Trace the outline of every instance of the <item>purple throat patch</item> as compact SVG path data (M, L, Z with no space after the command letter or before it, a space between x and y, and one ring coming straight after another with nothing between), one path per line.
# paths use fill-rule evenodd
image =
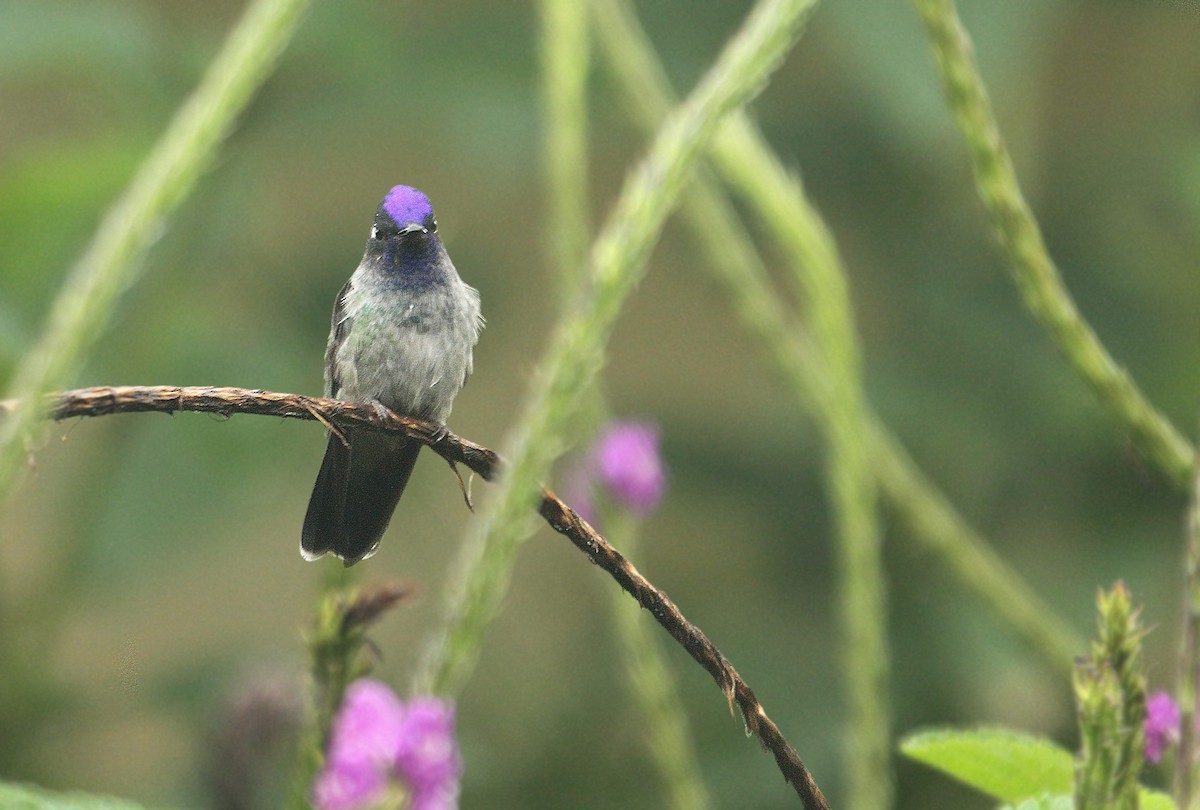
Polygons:
M428 197L422 192L409 186L399 185L392 188L384 199L383 208L399 227L411 223L423 223L432 213L432 207Z

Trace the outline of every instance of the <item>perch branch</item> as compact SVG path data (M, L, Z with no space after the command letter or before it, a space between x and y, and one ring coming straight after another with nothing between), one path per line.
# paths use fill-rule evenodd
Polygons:
M46 403L48 416L56 420L121 413L194 411L230 416L239 413L306 419L337 427L401 432L429 447L447 461L463 464L486 480L494 480L503 469L503 461L494 451L450 433L433 423L389 413L378 413L369 406L323 398L229 387L118 386L81 389L50 394ZM657 621L713 678L731 705L737 704L747 729L772 754L783 777L794 787L806 810L829 810L827 801L797 753L769 717L739 673L699 628L689 622L667 595L653 585L606 540L547 488L543 488L537 510L547 523L605 571ZM17 402L3 399L0 403L0 416L13 412Z

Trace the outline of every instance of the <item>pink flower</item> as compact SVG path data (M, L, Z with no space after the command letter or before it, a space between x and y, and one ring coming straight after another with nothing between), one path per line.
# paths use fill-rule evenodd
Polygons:
M371 761L350 759L338 760L331 757L313 785L312 794L312 803L317 810L358 810L369 806L383 794L388 785L387 771Z
M617 503L644 519L659 506L666 489L666 471L659 452L659 432L657 426L644 422L614 422L603 432L593 448L593 461L599 480Z
M458 802L458 784L462 771L462 762L454 737L454 712L453 705L433 698L414 698L405 705L385 683L361 678L348 688L333 726L325 767L315 780L312 790L312 800L316 810L364 810L379 801L392 785L400 784L409 795L411 810L456 810Z
M1144 731L1146 740L1145 756L1148 761L1156 763L1160 761L1166 749L1179 741L1181 718L1179 709L1169 694L1164 691L1158 691L1151 694L1147 701L1147 714L1144 723Z
M454 738L454 711L452 706L435 698L419 697L411 700L408 704L395 760L396 766L410 784L435 787L445 784L456 784L462 772L462 763Z

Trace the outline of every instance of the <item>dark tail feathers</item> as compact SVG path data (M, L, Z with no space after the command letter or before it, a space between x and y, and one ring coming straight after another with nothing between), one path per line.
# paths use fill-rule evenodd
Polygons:
M312 492L302 531L301 552L306 559L312 560L331 552L349 566L372 555L376 550L412 471L421 447L419 442L372 432L347 430L345 443L336 435L330 435L325 455Z

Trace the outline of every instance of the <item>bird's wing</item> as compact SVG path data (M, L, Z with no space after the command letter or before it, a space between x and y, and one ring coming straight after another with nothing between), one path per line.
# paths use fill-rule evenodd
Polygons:
M352 281L348 280L341 289L336 298L331 320L331 330L325 357L327 396L337 397L341 388L341 381L337 366L337 359L340 348L345 341L352 327L353 320L346 311L345 300L352 288Z
M470 323L470 345L467 350L466 366L462 384L464 386L473 372L473 358L472 347L478 342L479 336L486 323L480 309L480 296L478 290L462 282L468 308Z

